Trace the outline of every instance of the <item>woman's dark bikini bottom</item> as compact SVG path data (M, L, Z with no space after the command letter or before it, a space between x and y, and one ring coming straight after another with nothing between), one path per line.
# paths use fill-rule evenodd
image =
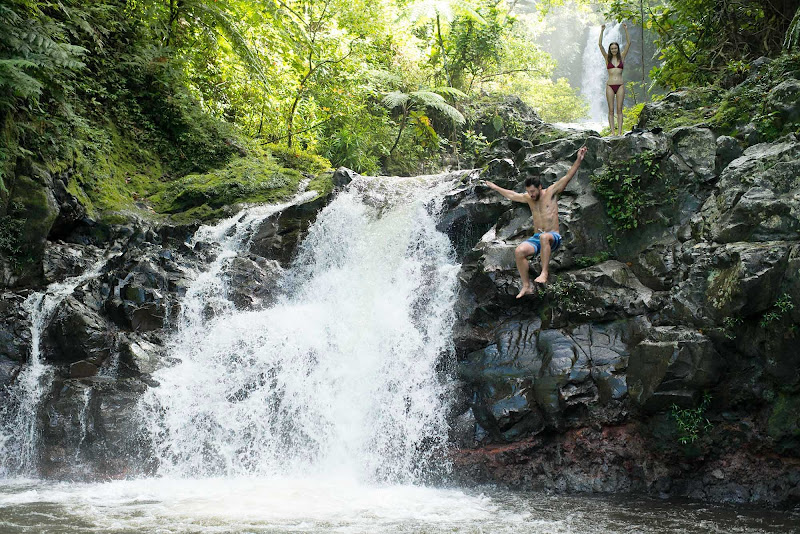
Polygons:
M619 89L624 84L620 84L614 85L610 84L607 86L611 87L615 95L617 94L617 92Z

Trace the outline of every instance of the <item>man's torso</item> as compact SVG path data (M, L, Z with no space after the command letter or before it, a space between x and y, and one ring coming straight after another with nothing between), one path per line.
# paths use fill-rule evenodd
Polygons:
M548 188L543 190L538 200L528 199L528 204L531 210L535 232L559 232L558 206L557 197Z

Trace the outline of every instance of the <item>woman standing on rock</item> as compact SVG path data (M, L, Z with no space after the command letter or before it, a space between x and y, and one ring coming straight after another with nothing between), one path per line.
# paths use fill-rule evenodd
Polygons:
M624 61L630 47L630 37L628 31L627 24L623 23L627 42L624 50L620 55L620 48L618 42L612 42L608 48L608 52L602 47L603 35L605 28L605 24L602 25L598 44L605 61L608 74L608 81L605 89L608 106L608 118L611 135L615 135L614 115L616 110L618 129L618 135L622 135L623 123L623 103L625 94L625 90L623 77Z

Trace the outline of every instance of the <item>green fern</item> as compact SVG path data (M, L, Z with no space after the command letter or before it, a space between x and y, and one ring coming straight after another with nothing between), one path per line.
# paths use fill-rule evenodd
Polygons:
M443 94L455 99L466 95L462 92L452 87L440 88L420 90L407 93L400 91L393 91L385 95L381 103L391 110L401 107L401 116L399 129L393 145L389 151L389 155L393 154L407 125L409 117L413 115L417 131L424 131L427 139L432 139L429 132L434 132L429 123L429 119L424 115L424 111L429 108L437 110L457 125L462 125L466 122L461 112L447 102Z
M787 31L783 45L784 50L791 51L797 47L800 42L800 8L798 8Z

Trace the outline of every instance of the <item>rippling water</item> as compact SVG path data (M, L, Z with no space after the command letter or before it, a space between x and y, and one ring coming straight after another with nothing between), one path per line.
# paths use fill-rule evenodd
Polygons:
M349 479L224 479L185 480L155 479L86 484L21 481L0 484L0 533L42 532L55 533L113 532L118 533L331 533L533 533L552 534L638 533L647 534L676 533L781 533L800 532L800 513L625 498L609 498L516 493L490 488L466 490L408 486L364 485Z

